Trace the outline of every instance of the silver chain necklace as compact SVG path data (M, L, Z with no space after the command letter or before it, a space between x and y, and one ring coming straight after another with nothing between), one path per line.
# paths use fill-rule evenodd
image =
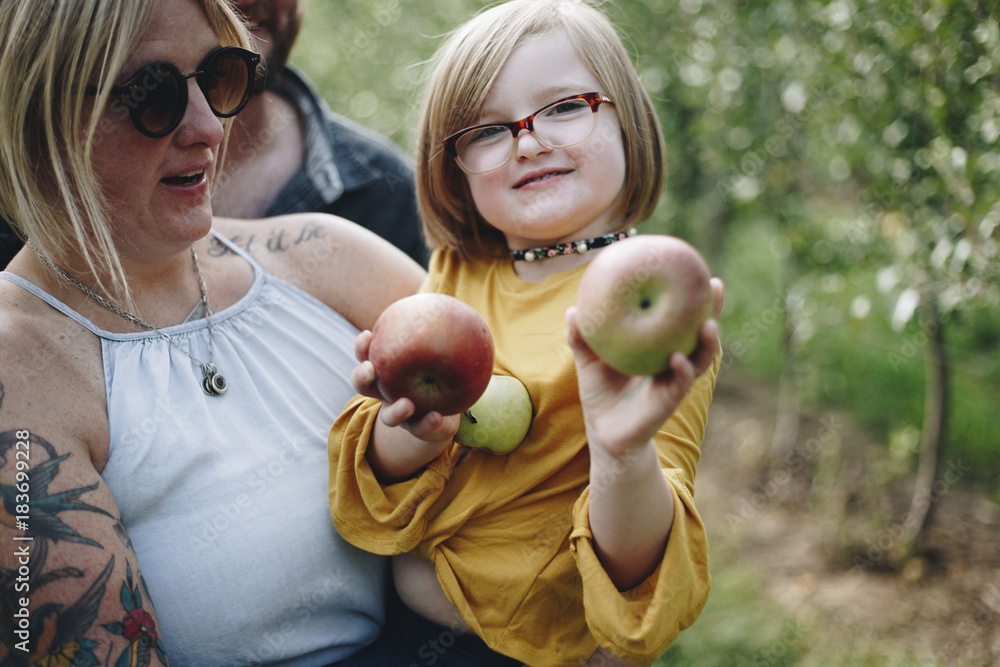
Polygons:
M212 313L208 298L206 285L204 281L196 251L192 245L191 253L205 309L208 332L209 361L205 363L182 347L170 336L157 327L118 306L95 292L36 252L42 262L62 278L81 290L100 304L127 320L139 326L144 327L156 333L191 359L201 367L203 373L202 388L208 396L218 396L224 394L228 388L227 382L224 376L220 374L214 364L214 343Z

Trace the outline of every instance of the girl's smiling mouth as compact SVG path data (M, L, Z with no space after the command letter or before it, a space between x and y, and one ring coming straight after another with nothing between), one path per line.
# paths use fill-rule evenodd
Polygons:
M531 173L526 177L516 183L513 187L517 189L530 184L547 180L553 177L568 174L572 172L571 168L562 170L549 170Z

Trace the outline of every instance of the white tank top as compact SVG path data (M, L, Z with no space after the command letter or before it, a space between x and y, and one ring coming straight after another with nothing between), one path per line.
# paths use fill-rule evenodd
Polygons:
M354 392L349 382L356 329L336 312L299 289L268 274L240 249L217 237L254 266L255 280L246 295L231 307L213 315L215 365L229 383L225 395L208 397L201 389L202 370L186 354L155 333L116 334L102 330L30 282L5 271L0 277L27 289L101 338L110 428L110 456L102 475L121 510L159 619L161 637L174 667L219 667L256 664L300 666L325 665L348 656L377 637L384 617L384 559L349 546L334 530L329 510L326 436L330 426ZM208 321L201 319L162 330L197 358L208 360Z

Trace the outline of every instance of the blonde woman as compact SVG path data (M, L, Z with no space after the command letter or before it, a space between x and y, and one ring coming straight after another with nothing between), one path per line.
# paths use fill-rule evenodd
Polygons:
M0 654L18 664L166 664L195 666L332 664L351 656L377 636L383 620L383 560L344 543L331 527L326 501L325 430L353 392L349 381L356 332L370 327L385 305L416 290L425 273L402 252L357 226L327 215L293 216L248 223L213 219L209 197L230 118L244 105L259 68L243 27L225 0L33 0L0 3L0 217L15 221L29 242L0 275L0 467L3 610Z

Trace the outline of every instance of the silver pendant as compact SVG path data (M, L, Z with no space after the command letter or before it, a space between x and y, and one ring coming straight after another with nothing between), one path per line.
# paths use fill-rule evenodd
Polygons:
M203 378L202 387L204 392L210 396L218 396L223 394L228 390L228 385L225 377L218 372L214 364L205 364L203 367Z

